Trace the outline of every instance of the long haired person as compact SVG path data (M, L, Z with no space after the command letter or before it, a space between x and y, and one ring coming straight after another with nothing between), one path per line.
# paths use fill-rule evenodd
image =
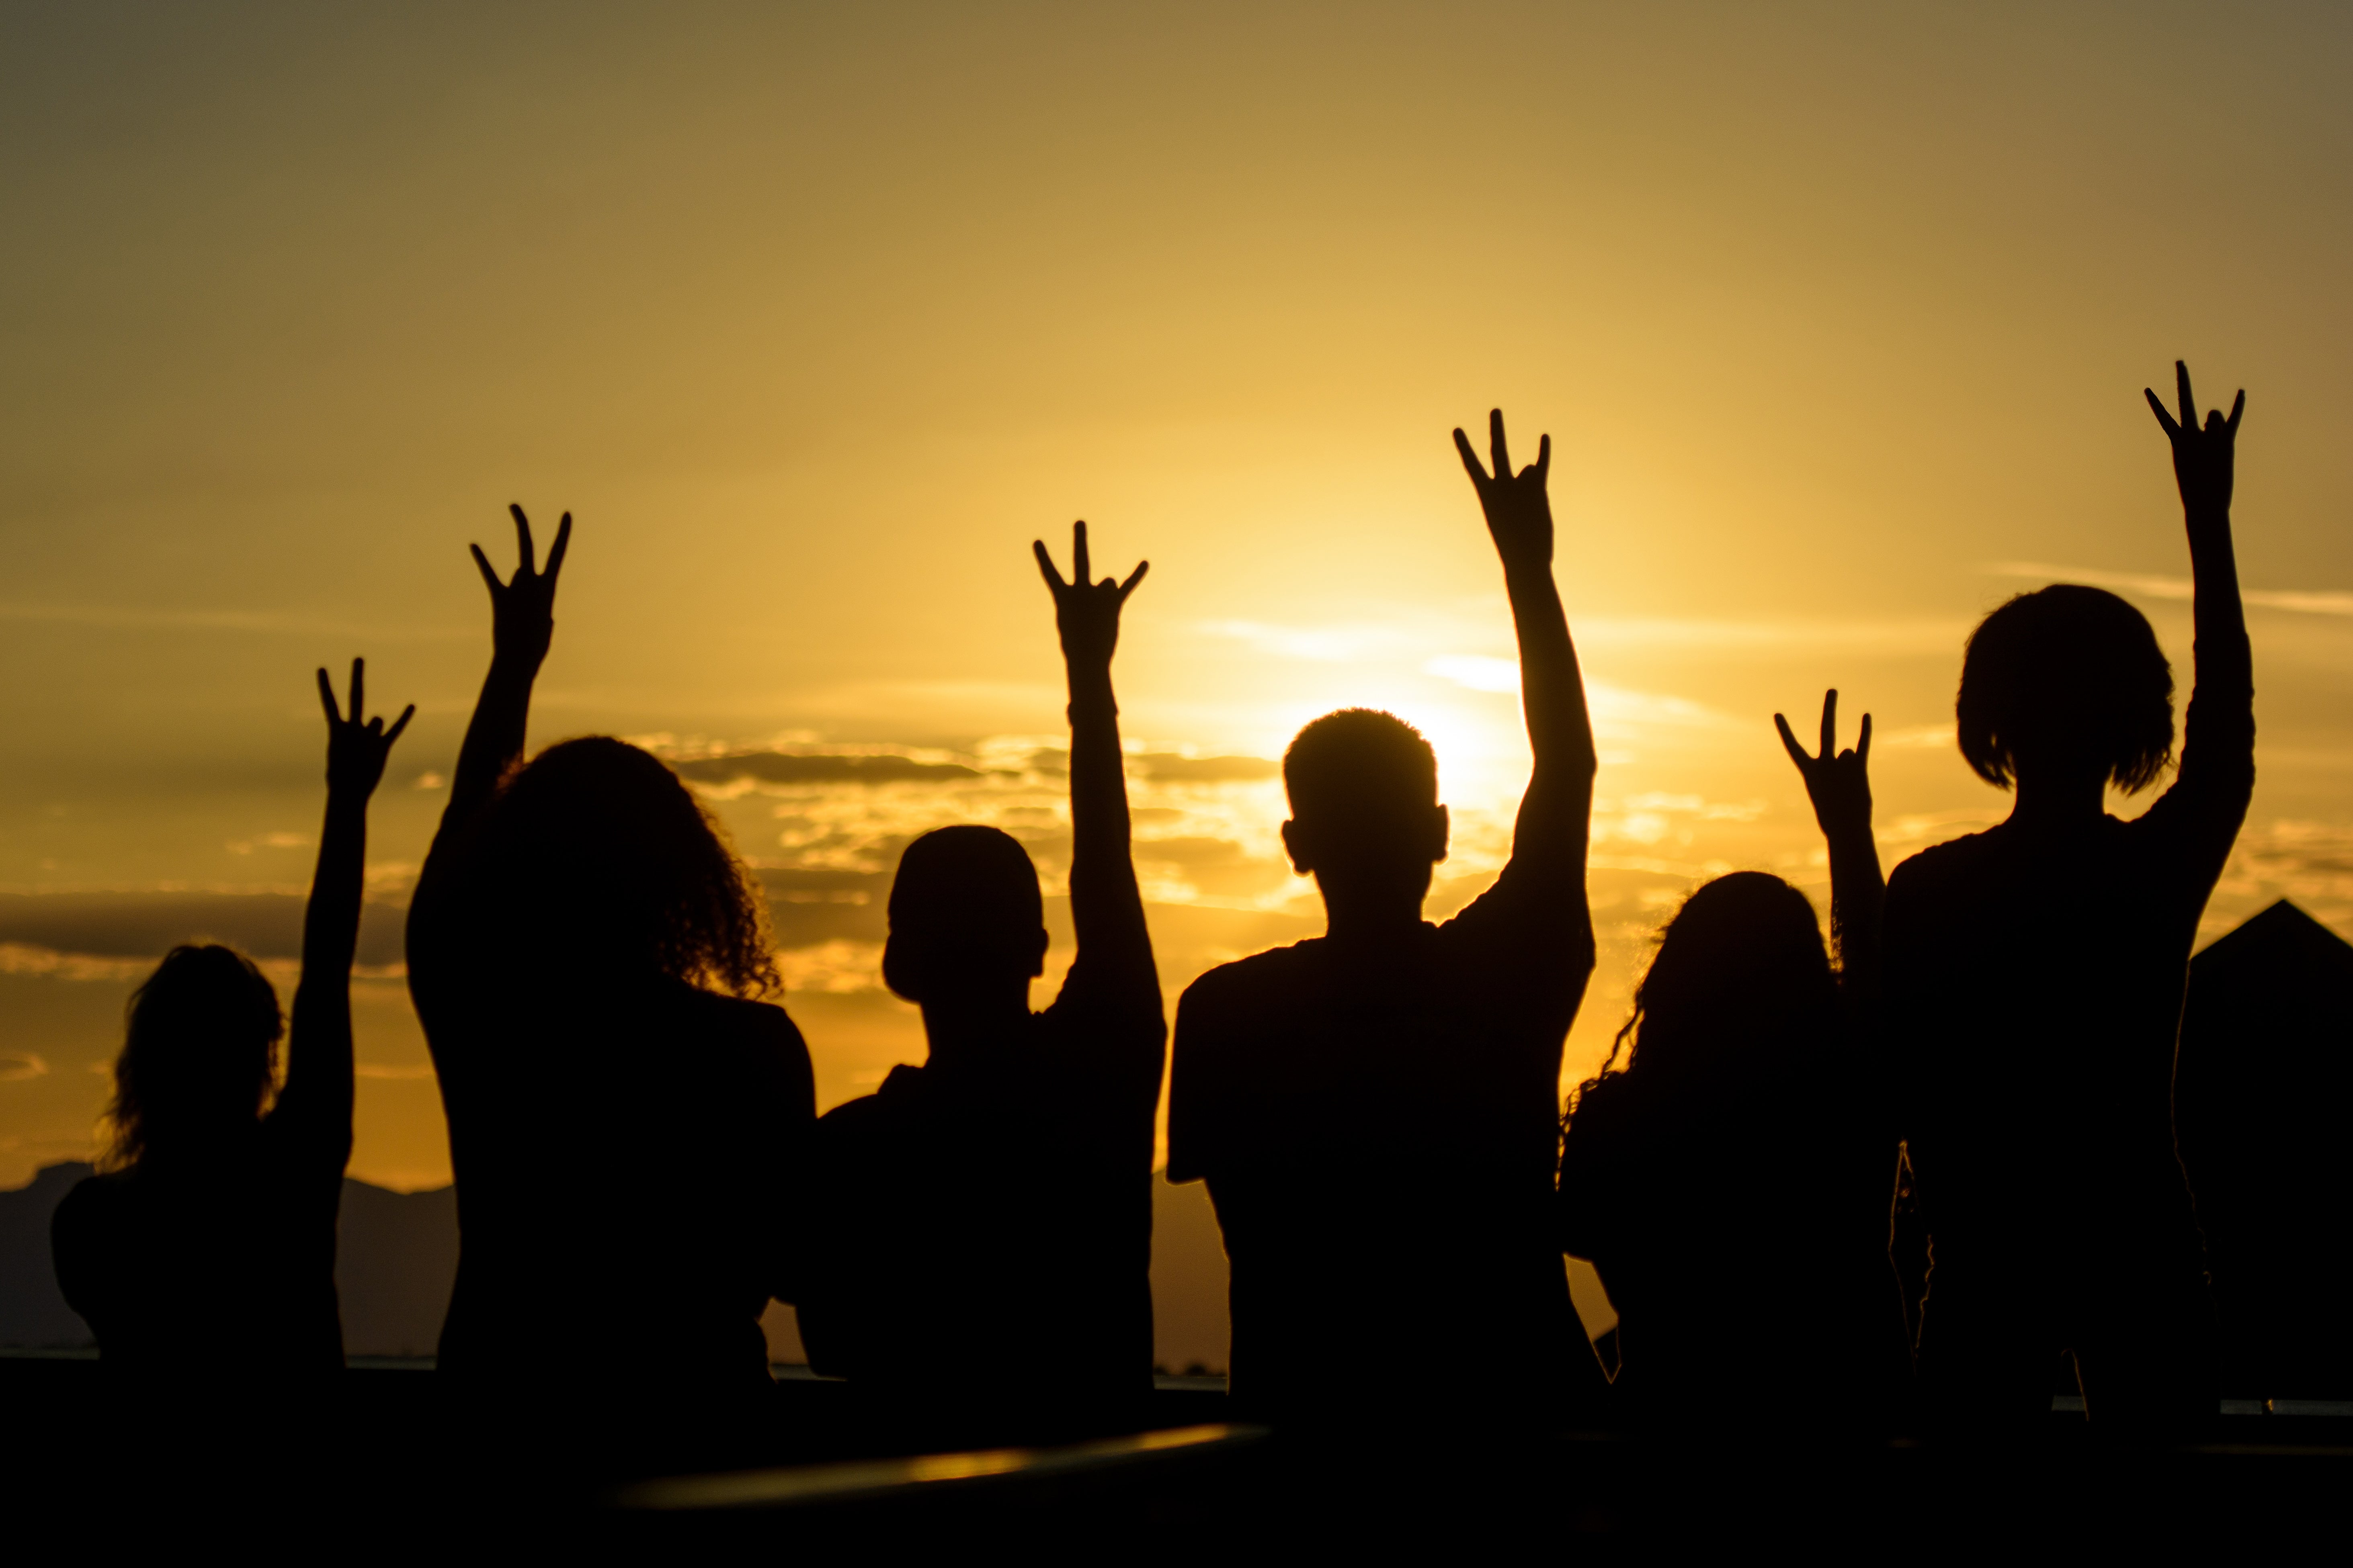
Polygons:
M103 1173L80 1183L58 1207L51 1230L57 1277L69 1303L90 1323L103 1361L152 1377L215 1374L226 1380L309 1378L341 1370L343 1353L333 1269L342 1183L352 1143L353 1068L349 987L363 901L367 805L413 707L387 729L381 718L364 721L364 664L353 660L348 715L339 710L326 671L317 677L329 727L326 810L303 930L301 968L287 1031L273 985L248 956L222 944L174 947L130 999L125 1042L116 1060ZM288 1037L283 1082L277 1074L280 1032Z
M523 761L531 689L552 639L554 592L569 542L568 513L541 572L524 513L513 508L521 565L504 583L474 549L493 605L493 659L464 740L444 817L420 876L407 925L409 983L438 1074L448 1123L460 1226L460 1264L440 1343L440 1367L467 1384L551 1392L564 1385L638 1397L726 1400L769 1384L761 1315L772 1295L790 1293L777 1237L795 1204L794 1169L814 1116L812 1068L797 1028L769 995L778 988L761 894L684 783L649 752L608 736L564 741Z
M1870 1040L1883 887L1871 826L1868 714L1853 750L1836 749L1836 692L1824 700L1820 755L1808 755L1778 714L1782 741L1801 772L1830 848L1835 968L1807 897L1777 876L1738 871L1699 887L1668 924L1606 1069L1581 1087L1564 1125L1558 1197L1563 1250L1593 1261L1620 1315L1618 1386L1632 1417L1651 1427L1767 1426L1864 1435L1885 1431L1898 1415L1909 1372L1901 1297L1887 1249L1897 1145Z
M1072 579L1062 579L1041 542L1033 550L1053 599L1070 691L1071 849L1070 896L1077 956L1053 1005L1033 1015L1028 999L1048 946L1037 870L1021 843L994 827L958 825L926 833L906 847L892 889L882 974L892 992L921 1007L928 1050L923 1066L896 1066L877 1092L831 1110L818 1126L820 1260L799 1316L812 1364L877 1394L895 1413L930 1412L957 1432L1058 1434L1140 1420L1152 1386L1153 1324L1149 1281L1154 1120L1163 1076L1166 1024L1130 846L1130 824L1111 669L1123 607L1149 563L1122 580L1092 578L1085 523L1075 525Z
M2123 821L2105 810L2108 787L2134 795L2159 778L2173 751L2172 674L2148 622L2121 598L2092 587L2061 584L2020 595L1989 615L1968 639L1957 703L1958 746L1976 773L2017 796L2004 823L1908 858L1891 878L1886 916L1891 1040L1909 1081L1905 1130L1934 1258L1917 1350L1926 1413L1947 1431L2027 1435L2047 1415L2058 1359L2071 1350L2090 1418L2102 1426L2177 1436L2215 1415L2216 1354L2200 1240L2172 1131L2172 1074L2191 943L2248 806L2253 781L2253 675L2230 525L2235 437L2244 400L2200 422L2187 367L2178 366L2179 419L2147 394L2170 444L2193 572L2194 679L2176 782L2139 816Z

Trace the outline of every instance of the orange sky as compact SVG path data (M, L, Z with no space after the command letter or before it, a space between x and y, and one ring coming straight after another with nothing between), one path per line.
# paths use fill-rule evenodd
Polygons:
M364 653L381 697L421 705L375 815L376 929L393 931L488 647L467 541L503 546L503 503L579 518L534 738L601 731L658 738L674 752L871 750L978 769L879 784L704 782L786 906L786 966L830 1101L920 1048L907 1015L873 988L876 902L896 840L942 820L1016 826L1057 875L1059 666L1027 542L1089 517L1105 562L1151 557L1118 668L1127 730L1147 758L1272 758L1297 722L1344 703L1388 704L1434 734L1462 834L1443 902L1493 873L1524 767L1498 576L1446 435L1500 402L1525 437L1553 433L1563 584L1604 731L1595 890L1606 959L1570 1053L1582 1072L1614 1032L1647 934L1697 875L1760 865L1819 884L1810 820L1769 725L1836 683L1881 723L1878 793L1889 860L2000 812L1945 738L1960 637L1988 606L2053 575L2111 582L2144 605L2187 677L2186 564L2162 443L2138 396L2186 355L2211 402L2249 388L2239 517L2258 663L2262 784L2214 928L2288 892L2353 935L2353 597L2348 260L2348 18L2327 6L1123 6L16 8L0 16L0 1184L87 1149L124 991L178 919L288 958L277 894L301 891L319 803L314 665ZM1257 769L1138 762L1141 848L1166 978L1313 930L1313 900L1273 858L1280 795ZM386 939L359 994L364 1071L356 1173L406 1187L447 1178L433 1088Z

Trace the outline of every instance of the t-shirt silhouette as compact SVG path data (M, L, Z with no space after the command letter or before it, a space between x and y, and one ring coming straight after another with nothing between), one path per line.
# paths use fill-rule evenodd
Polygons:
M1713 1084L1684 1086L1665 1101L1635 1068L1585 1089L1564 1138L1559 1195L1563 1249L1594 1262L1620 1317L1618 1393L1644 1424L1687 1429L1714 1425L1884 1432L1896 1415L1911 1369L1901 1299L1887 1251L1897 1142L1858 1042L1845 1038L1768 1042L1772 1068Z
M1147 967L1144 984L1122 986L1098 973L1082 952L1056 1003L974 1053L922 1067L896 1066L877 1092L834 1108L818 1122L813 1208L818 1231L798 1319L814 1369L950 1412L1027 1411L1050 1419L1113 1412L1150 1393L1154 1356L1150 1289L1151 1175L1166 1030Z
M89 1177L69 1193L52 1217L53 1257L61 1292L91 1328L104 1362L148 1375L202 1376L207 1368L235 1379L331 1373L344 1364L334 1274L337 1220L349 1130L278 1112L223 1147L167 1160L152 1154L137 1168Z
M1970 1370L1941 1374L1943 1386L1973 1400L1993 1378L2010 1378L2021 1415L2047 1405L2052 1361L2071 1345L2088 1371L2094 1340L2114 1342L2112 1358L2169 1378L2211 1375L2211 1320L2189 1193L2175 1150L2171 1112L2174 1060L2191 944L2248 805L2253 781L2252 688L2245 634L2203 633L2177 783L2134 821L2104 816L2084 834L2054 838L2012 822L1920 852L1891 877L1885 913L1889 1046L1905 1080L1905 1129L1935 1259L1922 1329L1922 1372L1957 1354Z
M813 1077L801 1035L782 1008L710 993L664 976L569 973L522 963L485 939L470 942L411 921L411 984L447 1108L460 1232L460 1260L438 1352L441 1369L470 1380L550 1384L596 1373L599 1386L642 1394L723 1394L768 1384L767 1353L759 1321L771 1294L789 1294L790 1260L783 1249L800 1201L793 1178L814 1117Z
M1207 1179L1230 1260L1231 1386L1238 1402L1262 1414L1310 1419L1410 1402L1538 1420L1558 1415L1601 1387L1601 1376L1570 1303L1552 1215L1562 1047L1592 968L1594 946L1581 879L1515 859L1489 891L1444 925L1422 922L1378 943L1316 938L1219 967L1196 981L1180 1001L1172 1068L1169 1180Z

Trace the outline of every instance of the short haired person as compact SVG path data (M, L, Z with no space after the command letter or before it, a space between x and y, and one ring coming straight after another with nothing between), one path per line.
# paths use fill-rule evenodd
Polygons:
M891 893L882 975L891 991L921 1007L929 1053L923 1066L896 1066L876 1093L839 1105L819 1121L816 1148L818 1237L798 1316L811 1365L867 1390L888 1418L926 1420L944 1442L1111 1429L1142 1419L1152 1385L1151 1176L1166 1029L1135 871L1111 669L1123 605L1145 573L1094 581L1084 522L1076 524L1073 581L1063 582L1041 542L1034 552L1053 598L1070 687L1071 850L1070 894L1077 956L1053 1005L1033 1015L1028 996L1048 951L1038 873L1022 844L993 826L958 825L922 835L905 849Z
M2190 1195L2175 1148L2170 1105L2174 1058L2192 941L2247 809L2253 781L2251 657L2236 576L2229 511L2241 400L2200 426L2187 368L2178 367L2179 420L2147 395L2171 443L2193 569L2196 672L2176 783L2130 822L2105 812L2106 787L2134 794L2160 775L2173 745L2172 675L2147 620L2117 596L2065 584L2018 596L1990 614L1969 637L1957 705L1959 748L1978 774L2018 797L2000 826L1923 851L1896 868L1885 900L1889 1046L1909 1083L1905 1129L1934 1262L1920 1331L1919 1371L1926 1415L1948 1433L2028 1436L2047 1417L2056 1360L2072 1350L2092 1420L2162 1437L2189 1432L2217 1411L2215 1331Z
M1514 1425L1555 1420L1599 1390L1602 1376L1573 1310L1551 1219L1562 1048L1595 962L1585 875L1595 754L1577 663L1553 576L1547 437L1534 466L1512 470L1501 412L1492 415L1493 475L1455 431L1501 561L1516 627L1534 770L1518 814L1512 858L1491 889L1443 926L1424 921L1420 908L1449 839L1431 749L1415 730L1389 714L1353 709L1319 718L1297 735L1283 762L1292 816L1281 831L1296 870L1315 877L1328 916L1326 935L1220 966L1196 981L1179 1003L1172 1073L1169 1180L1207 1179L1231 1264L1231 1387L1238 1403L1279 1422L1341 1421L1369 1405L1485 1416Z

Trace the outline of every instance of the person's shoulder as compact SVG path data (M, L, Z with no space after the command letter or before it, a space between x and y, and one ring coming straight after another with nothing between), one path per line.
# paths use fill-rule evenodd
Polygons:
M804 1037L784 1006L773 1002L740 997L691 986L680 986L680 1003L705 1028L742 1046L805 1049Z
M1271 992L1282 990L1312 972L1321 960L1325 939L1311 938L1287 946L1266 951L1217 966L1197 978L1184 992L1180 1006L1214 1008L1231 1004L1247 1004Z
M1891 897L1901 888L1906 891L1933 887L1948 880L1968 876L1999 854L2004 838L1998 828L1989 828L1927 847L1901 861L1888 879Z
M51 1215L52 1235L66 1235L107 1223L108 1218L136 1199L129 1171L121 1171L90 1175L76 1183L58 1204Z

